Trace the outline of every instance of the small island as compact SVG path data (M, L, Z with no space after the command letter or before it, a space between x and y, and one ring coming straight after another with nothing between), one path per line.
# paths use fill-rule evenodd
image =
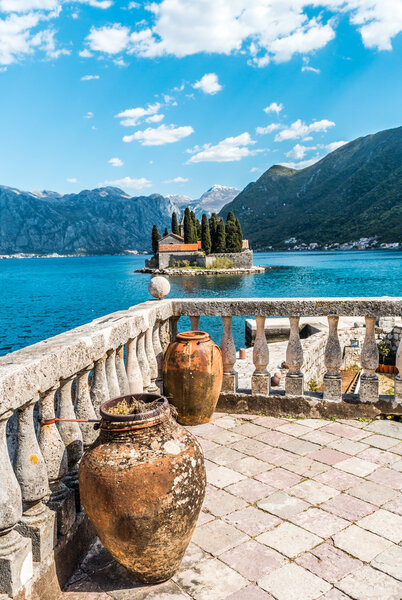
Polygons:
M145 268L137 270L136 272L171 275L184 274L196 274L242 273L260 273L265 271L265 267L253 266L253 253L249 246L248 240L243 239L240 223L232 211L228 213L226 222L214 212L210 218L204 213L200 222L193 211L186 207L179 225L176 212L172 212L171 231L165 228L162 238L155 224L152 229L152 240L153 258L145 260Z

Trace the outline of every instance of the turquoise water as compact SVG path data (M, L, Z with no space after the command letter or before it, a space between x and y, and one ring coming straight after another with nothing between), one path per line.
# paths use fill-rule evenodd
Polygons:
M4 354L85 323L108 313L127 308L149 298L147 287L151 275L133 273L134 269L144 266L144 256L106 256L42 259L17 259L0 261L0 354ZM357 251L353 252L258 253L254 255L254 264L271 265L274 269L263 274L250 275L200 276L186 276L170 278L172 289L170 297L258 297L393 296L402 295L402 251ZM201 318L200 328L209 331L217 342L221 339L221 323L219 318ZM236 346L244 345L244 319L236 316L232 321ZM189 319L180 319L181 328L189 328Z

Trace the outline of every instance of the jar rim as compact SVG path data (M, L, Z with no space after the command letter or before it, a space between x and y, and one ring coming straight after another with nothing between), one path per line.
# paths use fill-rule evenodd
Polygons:
M167 398L159 394L147 393L130 394L110 399L102 404L100 408L100 414L103 420L107 422L128 422L143 423L160 416L167 410L169 410L169 404ZM157 406L150 410L142 413L122 415L118 415L108 412L108 409L112 408L118 404L121 400L131 400L133 399L138 400L145 403L149 403L157 401Z
M185 331L187 332L182 332L177 334L176 339L177 340L185 342L186 341L207 341L211 338L207 332L199 331Z

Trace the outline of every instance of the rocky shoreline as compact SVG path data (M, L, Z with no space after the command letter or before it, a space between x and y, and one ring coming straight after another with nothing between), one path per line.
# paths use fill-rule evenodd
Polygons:
M194 269L178 268L156 269L146 268L136 269L134 273L143 273L157 275L173 276L182 275L198 275L241 274L250 274L263 273L267 270L269 270L273 267L267 266L254 266L250 268L213 269Z

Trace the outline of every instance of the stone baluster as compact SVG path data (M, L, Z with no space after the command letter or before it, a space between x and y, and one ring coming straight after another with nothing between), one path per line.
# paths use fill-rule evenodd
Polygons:
M6 431L7 423L12 414L11 411L0 416L0 538L0 594L7 594L14 598L18 592L29 580L33 574L32 547L31 539L23 536L16 530L16 526L22 515L22 501L21 490L11 464L7 446Z
M168 320L158 322L160 323L160 328L159 332L160 340L163 351L164 352L169 344L170 342L170 328L169 319L166 319Z
M154 351L153 340L153 328L151 325L147 330L145 334L145 349L147 360L149 366L150 382L147 391L152 393L157 392L160 390L156 384L156 380L158 376L158 366Z
M299 328L300 316L289 316L290 326L290 333L286 353L286 362L288 366L285 382L285 390L287 395L302 396L304 389L304 377L301 370L303 366L303 350L300 338L300 330Z
M199 330L199 326L200 316L192 316L190 317L191 329L193 331L197 331Z
M395 387L395 402L402 405L402 338L399 343L398 349L396 355L396 366L398 370L398 374L395 377L394 385Z
M109 398L115 398L120 396L120 390L117 376L116 367L116 353L114 349L112 349L107 352L106 364L105 365L107 384L108 382Z
M127 351L126 368L129 385L129 389L131 394L143 392L143 380L140 367L138 362L137 353L137 342L138 338L133 338L128 341L127 346Z
M323 398L334 401L340 401L342 398L342 379L340 371L342 364L342 351L338 336L338 328L339 316L332 315L328 317L329 331L324 356L324 363L327 370L323 379Z
M154 326L152 335L154 352L157 364L157 372L156 385L162 393L163 391L162 370L163 360L163 351L160 339L160 335L159 331L160 329L158 320L156 321ZM177 318L176 323L176 331L173 339L175 339L177 332Z
M73 421L59 421L58 426L61 437L66 447L68 460L68 474L65 479L66 485L75 491L76 499L76 509L80 512L80 507L78 481L78 464L81 458L83 451L83 440L81 430L79 424ZM59 415L61 419L76 419L72 397L72 384L74 377L70 377L60 381L60 406Z
M18 434L14 468L21 491L24 511L20 521L16 528L23 536L31 538L32 543L33 561L40 562L53 551L57 538L57 531L55 525L55 515L45 504L50 496L46 464L41 453L35 431L34 420L34 407L38 398L34 398L31 402L17 411L18 429Z
M238 373L234 370L234 365L236 361L236 351L231 330L232 316L222 316L223 328L223 333L221 343L221 347L223 363L223 375L222 392L235 393L237 388L238 378Z
M60 535L64 535L68 532L75 520L76 514L74 491L66 486L62 481L68 472L68 460L66 448L55 422L50 424L41 426L40 431L39 444L40 450L46 465L51 494L48 504L49 508L56 513L57 523L57 528ZM42 420L47 421L55 418L55 387L45 393L41 400L41 414Z
M97 360L94 365L92 372L91 400L98 418L100 415L99 411L101 404L109 400L110 398L106 373L105 362L106 364L106 355Z
M172 316L170 319L170 339L171 341L175 341L177 334L177 328L178 322L180 317L176 316Z
M119 384L120 395L127 395L130 393L128 380L124 362L124 346L122 345L117 348L116 353L116 371Z
M253 361L255 368L252 378L251 389L253 394L261 394L268 395L270 390L270 375L266 368L269 361L269 351L265 333L265 316L256 316L256 333L253 350Z
M89 382L89 373L93 367L89 366L77 374L76 407L76 419L88 419L93 420L97 419L95 410L91 400ZM94 428L94 423L79 423L82 435L84 449L88 448L95 440L98 436L98 432Z
M376 372L379 362L379 355L375 335L375 327L376 317L365 317L366 329L364 341L361 353L361 364L364 370L360 379L360 400L363 402L375 402L378 400L379 390L379 384Z
M143 391L146 392L151 384L150 371L145 349L145 332L140 334L138 337L137 350L137 355L138 361L142 376L143 384Z

